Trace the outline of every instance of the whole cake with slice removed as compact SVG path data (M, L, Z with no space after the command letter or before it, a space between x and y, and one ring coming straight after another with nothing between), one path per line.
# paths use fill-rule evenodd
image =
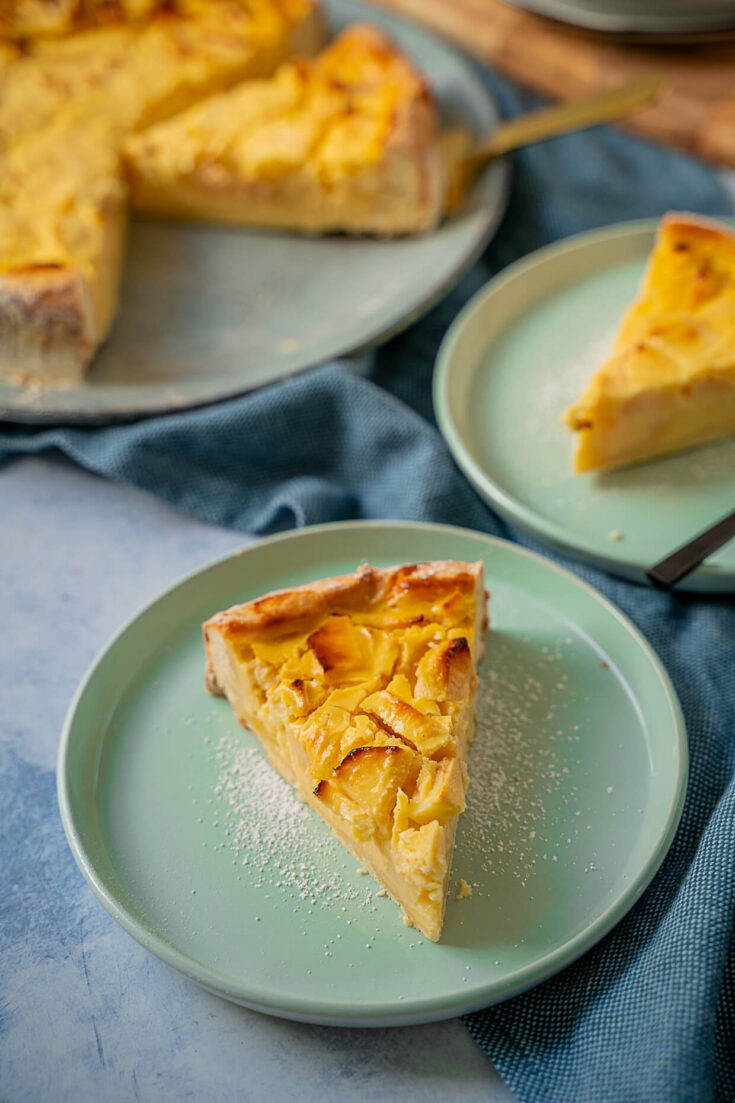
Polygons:
M474 732L478 664L488 625L482 563L437 562L377 569L364 564L353 573L275 592L216 614L202 626L207 657L206 684L210 692L226 695L238 720L253 731L266 750L272 764L403 909L405 919L435 941L442 929L457 820L465 805L468 748Z
M622 319L610 357L596 372L577 401L562 416L576 438L573 466L574 473L618 467L691 447L735 433L735 234L727 227L690 215L672 214L663 219L637 297Z
M316 0L169 0L161 4L138 0L121 0L117 3L32 0L4 9L0 1L0 38L35 31L40 37L24 39L22 46L0 41L0 379L18 385L59 386L79 383L97 347L106 338L115 313L124 251L128 196L120 162L120 145L129 134L190 106L194 101L247 79L268 76L287 58L314 53L323 42L322 20Z
M446 176L438 111L426 81L386 35L369 25L356 25L343 32L318 57L285 63L271 79L250 82L201 102L176 117L131 137L124 151L133 206L142 211L313 233L336 231L382 235L410 234L435 227L443 214Z

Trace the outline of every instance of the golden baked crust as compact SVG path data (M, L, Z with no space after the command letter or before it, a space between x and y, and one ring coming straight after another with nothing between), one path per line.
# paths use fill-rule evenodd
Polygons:
M258 226L280 227L315 233L342 231L387 235L413 233L434 227L442 215L446 182L437 109L425 80L385 35L371 26L356 25L343 32L317 58L286 63L271 80L248 83L198 104L177 117L132 137L124 149L133 205L142 210Z
M16 138L70 118L77 122L103 119L118 131L118 143L132 131L173 115L203 97L242 80L267 76L289 56L313 53L323 42L323 28L316 0L171 0L165 8L140 24L113 24L64 37L30 43L15 64L0 71L0 151Z
M466 755L473 732L476 665L482 655L487 619L482 565L441 561L379 570L363 565L355 573L273 593L215 615L203 625L207 689L227 696L238 719L261 740L273 764L401 906L409 920L434 941L441 933L457 819L463 808L467 782Z
M18 47L12 43L0 41L0 77L5 68L11 61L15 61L20 55L20 51Z
M735 432L735 236L728 228L694 216L672 214L663 219L636 300L624 315L610 357L594 375L578 401L563 414L566 425L576 434L573 468L576 473L620 466L701 444Z
M143 22L123 22L30 43L20 57L7 48L0 70L0 378L51 385L77 381L111 325L115 310L126 219L126 190L119 164L119 147L129 132L186 107L201 96L245 78L267 75L295 51L309 53L321 44L322 26L314 0L172 0ZM92 7L74 9L88 15Z
M105 26L125 22L144 19L162 4L163 0L0 0L0 37L12 40L26 40L34 38L65 36L78 30L101 25Z

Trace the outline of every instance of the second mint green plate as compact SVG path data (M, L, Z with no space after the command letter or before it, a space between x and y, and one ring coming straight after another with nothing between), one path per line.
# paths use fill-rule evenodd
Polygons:
M473 298L453 323L440 349L434 381L434 402L439 425L457 462L483 498L506 519L569 555L622 576L645 582L645 569L731 511L735 505L735 437L685 452L613 472L579 476L570 473L571 435L560 421L560 414L577 397L587 379L606 356L622 313L634 296L654 239L656 221L620 225L579 235L541 249L504 270ZM735 591L735 542L730 543L679 584L682 590Z
M569 573L511 544L465 530L431 525L356 522L311 528L258 542L193 574L142 611L104 650L81 685L66 720L58 761L59 806L72 851L91 887L115 919L146 948L209 990L257 1010L298 1020L348 1026L395 1025L447 1018L504 999L557 972L599 940L639 898L668 850L683 805L687 770L686 736L676 696L655 654L620 612ZM478 729L471 753L468 807L460 821L444 932L438 945L403 925L399 912L315 816L270 769L254 738L237 724L227 703L204 691L200 623L214 611L270 590L354 569L366 560L377 566L436 558L483 559L490 589L492 623L478 697ZM455 900L460 877L472 884L472 896Z

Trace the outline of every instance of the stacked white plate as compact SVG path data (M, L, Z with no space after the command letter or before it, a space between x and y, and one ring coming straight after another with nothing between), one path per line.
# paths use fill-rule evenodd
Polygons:
M735 30L735 0L506 0L516 6L564 22L592 30L617 33L641 33L658 35L707 34Z

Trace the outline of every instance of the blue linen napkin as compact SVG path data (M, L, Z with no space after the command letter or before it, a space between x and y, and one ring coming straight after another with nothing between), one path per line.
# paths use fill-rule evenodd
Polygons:
M465 525L544 550L500 521L478 498L455 467L432 419L431 378L435 352L448 325L470 295L503 266L544 243L595 226L680 208L721 215L731 210L713 172L701 164L607 128L556 140L517 155L510 207L494 242L449 296L420 322L370 356L361 374L338 361L247 396L204 409L110 428L47 428L0 424L0 459L54 448L100 476L131 483L200 518L254 533L352 517L418 519ZM735 601L662 594L553 557L592 583L631 616L662 657L680 695L690 738L691 778L683 819L671 851L649 889L628 916L596 947L553 979L512 1000L466 1017L468 1028L522 1102L691 1103L735 1099ZM483 76L507 116L538 104L535 98L486 71Z

